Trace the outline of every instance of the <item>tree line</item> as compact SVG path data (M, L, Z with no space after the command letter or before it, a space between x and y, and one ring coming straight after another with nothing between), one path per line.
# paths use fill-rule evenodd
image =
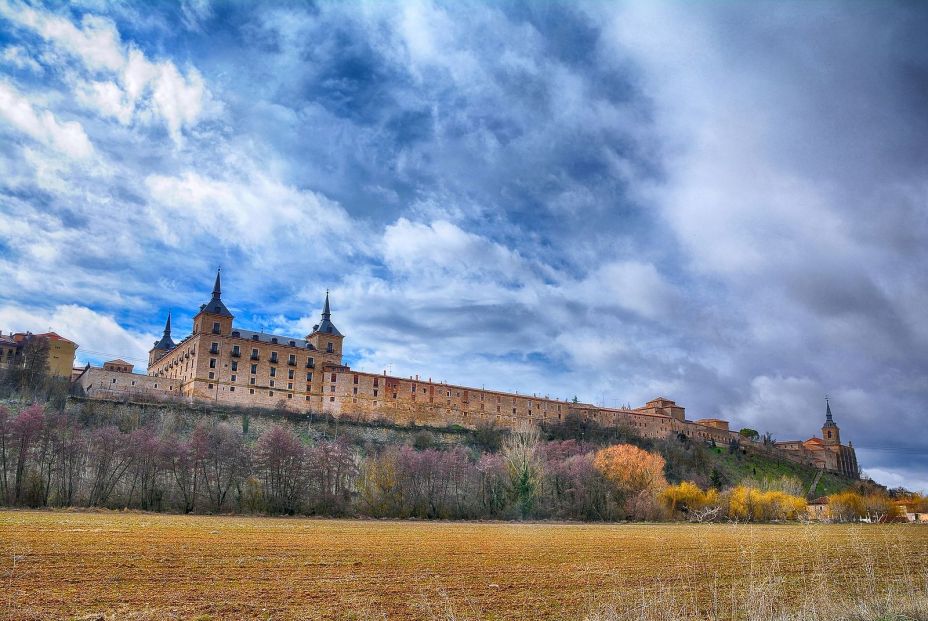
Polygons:
M344 433L338 438L298 436L296 428L282 420L257 435L247 433L250 419L243 415L241 426L204 415L189 433L160 429L129 414L108 419L92 415L93 408L56 409L49 404L31 404L14 412L0 404L0 505L30 507L94 507L190 513L238 513L442 519L560 519L601 521L661 519L763 521L806 518L803 483L793 476L774 481L729 481L713 466L707 448L685 438L656 441L637 438L629 430L601 428L590 422L569 418L563 424L543 430L531 426L514 432L482 427L472 434L470 445L435 446L429 431L418 432L409 443L373 444ZM845 493L832 498L832 515L840 520L893 514L891 499L871 489L862 494Z
M530 428L503 436L497 447L486 450L473 446L371 445L359 446L344 438L307 440L297 435L292 426L282 423L271 426L251 443L236 424L203 418L187 436L142 425L128 430L112 424L85 425L74 412L56 411L35 403L16 412L0 405L0 501L9 506L40 507L101 507L183 512L342 515L433 519L518 518L602 520L657 518L661 512L656 493L664 478L664 458L630 445L603 447L574 439L545 441L538 429Z

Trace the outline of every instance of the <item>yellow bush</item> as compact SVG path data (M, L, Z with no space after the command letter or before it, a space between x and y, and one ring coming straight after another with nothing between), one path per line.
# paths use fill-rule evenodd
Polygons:
M806 503L805 499L778 491L764 491L749 487L739 486L727 491L728 515L730 519L750 521L793 520L800 518L805 513Z
M830 513L832 518L837 521L853 521L866 516L867 512L866 501L864 497L852 491L846 491L828 496Z
M660 493L660 500L671 512L682 511L688 512L701 509L714 504L718 501L718 492L714 489L703 491L695 483L684 481L676 485L669 486Z

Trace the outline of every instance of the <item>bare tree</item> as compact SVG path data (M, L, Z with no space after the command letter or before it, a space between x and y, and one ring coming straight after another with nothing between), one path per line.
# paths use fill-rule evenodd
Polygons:
M265 432L259 439L255 447L254 462L260 478L264 483L264 492L268 500L268 507L272 512L295 513L300 507L305 485L306 450L301 441L288 429L280 425L275 425Z
M110 498L113 492L132 462L133 453L127 449L124 436L116 426L109 426L94 430L90 436L88 460L91 473L91 487L88 498L89 506L104 506Z
M542 462L539 452L539 445L541 440L539 431L534 425L526 424L510 435L504 443L502 453L510 480L510 489L519 509L519 513L522 518L528 517L533 508L536 494L536 489L543 473Z
M247 453L243 440L242 434L227 423L221 422L207 429L203 424L196 428L191 439L202 474L207 494L215 512L221 512L225 504L229 490L236 486L244 478L248 459Z

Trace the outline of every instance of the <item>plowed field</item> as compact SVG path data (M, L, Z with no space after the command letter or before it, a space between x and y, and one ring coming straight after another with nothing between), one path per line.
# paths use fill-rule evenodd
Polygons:
M580 619L604 602L647 602L655 597L697 614L763 596L780 603L824 596L824 591L856 597L909 588L928 577L928 527L907 526L699 525L613 525L414 522L177 516L155 514L0 511L0 619L114 618L139 619Z

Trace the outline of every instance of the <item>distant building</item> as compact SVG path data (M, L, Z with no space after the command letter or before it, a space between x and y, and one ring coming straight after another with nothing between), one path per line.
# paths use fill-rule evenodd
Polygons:
M829 401L826 397L826 419L822 429L822 438L813 437L804 441L796 440L778 442L774 444L779 449L802 455L811 463L818 467L839 473L846 476L855 478L860 475L855 452L852 443L842 445L840 439L840 429L834 421Z
M19 362L27 344L33 339L45 339L48 343L48 355L46 369L50 376L68 379L71 378L75 354L78 347L76 343L53 332L38 334L33 334L29 332L20 332L7 335L0 334L0 368L9 368Z
M108 361L103 363L103 370L125 373L132 373L133 371L134 365L122 359Z

